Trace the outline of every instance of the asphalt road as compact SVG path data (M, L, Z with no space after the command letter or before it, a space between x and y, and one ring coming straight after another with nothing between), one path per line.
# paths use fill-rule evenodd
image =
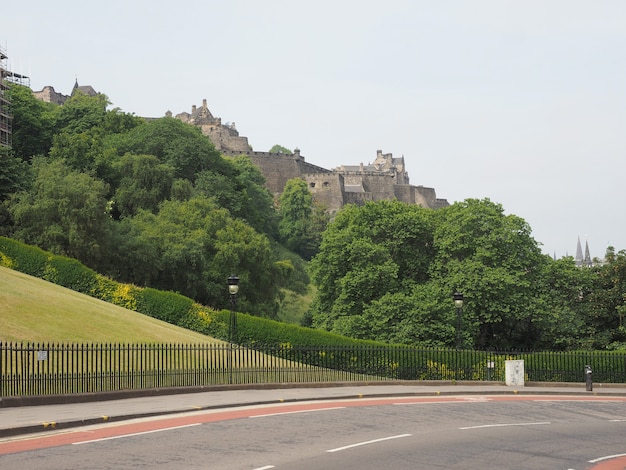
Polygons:
M0 443L0 468L5 469L245 469L249 470L290 469L306 470L323 469L454 469L475 470L488 468L509 469L617 470L626 466L626 396L498 395L461 395L384 397L259 405L192 412L83 427L2 439Z

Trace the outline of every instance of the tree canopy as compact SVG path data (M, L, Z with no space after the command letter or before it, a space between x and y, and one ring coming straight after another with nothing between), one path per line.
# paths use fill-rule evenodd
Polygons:
M47 104L35 99L27 88L14 89L15 151L1 150L0 199L5 201L0 212L4 234L53 252L75 258L104 274L140 285L180 292L212 307L227 307L229 298L224 286L229 275L236 272L242 281L239 306L254 314L275 318L283 288L289 288L292 276L297 290L302 291L303 278L308 281L304 265L291 259L272 239L277 236L278 217L272 195L265 189L263 176L247 157L224 158L197 128L172 118L144 120L116 109L108 110L109 101L105 95L89 96L77 93L60 106Z
M213 307L228 308L227 277L235 272L241 280L238 308L253 314L275 318L284 299L307 293L311 281L315 295L307 316L313 326L353 337L398 343L469 348L526 349L626 348L626 252L609 247L604 260L588 268L577 267L571 257L555 260L542 254L527 222L488 199L467 199L436 211L392 200L345 206L332 219L323 206L316 204L303 179L290 180L277 200L265 187L263 175L247 156L225 158L197 128L173 118L145 120L112 108L106 96L76 94L61 106L39 102L26 87L11 86L13 121L13 149L0 149L0 233L60 254L76 258L97 271L123 281L178 292ZM460 290L465 298L459 329L451 295ZM272 151L289 152L284 147L275 146Z
M401 343L455 346L457 328L452 293L459 290L465 297L460 334L460 346L468 348L568 349L589 346L589 336L595 338L594 348L624 342L624 255L609 252L607 257L610 267L598 266L590 270L576 267L571 257L556 261L542 254L527 222L514 215L506 215L502 206L489 200L468 199L445 208L433 211L396 202L371 202L362 207L351 206L340 212L324 233L319 253L311 261L311 274L318 291L312 307L312 324L330 331L356 337ZM598 338L602 331L608 338Z

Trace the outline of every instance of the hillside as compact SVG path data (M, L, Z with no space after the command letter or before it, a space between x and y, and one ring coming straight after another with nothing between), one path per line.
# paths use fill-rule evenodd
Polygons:
M90 297L51 283L4 267L0 267L0 341L56 342L131 343L213 343L217 340Z

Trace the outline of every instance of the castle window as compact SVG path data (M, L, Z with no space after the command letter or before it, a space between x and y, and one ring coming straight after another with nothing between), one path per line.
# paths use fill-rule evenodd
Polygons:
M329 187L330 183L329 185L329 182L324 182L323 185L323 187Z
M311 188L315 188L315 182L311 182L310 185Z

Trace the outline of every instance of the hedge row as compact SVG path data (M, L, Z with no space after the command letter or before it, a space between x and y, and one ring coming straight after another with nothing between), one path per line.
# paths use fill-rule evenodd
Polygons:
M97 273L74 259L56 255L12 239L0 236L0 265L37 277L128 309L142 313L169 323L224 340L228 339L229 310L216 311L198 304L189 298L177 293L119 283ZM237 343L248 346L275 346L288 344L303 345L326 346L383 345L375 342L356 340L322 331L279 322L244 314L238 313Z
M208 327L213 320L211 310L195 303L192 299L173 292L160 291L152 288L143 288L127 284L120 283L99 274L74 259L56 255L12 239L0 236L0 265L31 275L96 298L170 323L204 333L210 330L221 332L225 327ZM226 337L222 333L219 338Z
M372 341L357 340L326 332L238 313L235 340L238 344L265 351L295 362L371 375L402 379L436 378L446 380L504 380L504 367L506 359L524 359L527 380L582 382L584 366L588 364L593 366L595 381L610 382L626 382L626 356L619 352L577 352L555 353L551 352L507 353L426 349L404 346L392 346ZM216 311L198 304L191 299L176 293L119 283L95 272L75 260L53 254L8 238L0 237L0 265L35 276L119 306L145 314L176 325L220 339L227 339L231 313L227 310Z

